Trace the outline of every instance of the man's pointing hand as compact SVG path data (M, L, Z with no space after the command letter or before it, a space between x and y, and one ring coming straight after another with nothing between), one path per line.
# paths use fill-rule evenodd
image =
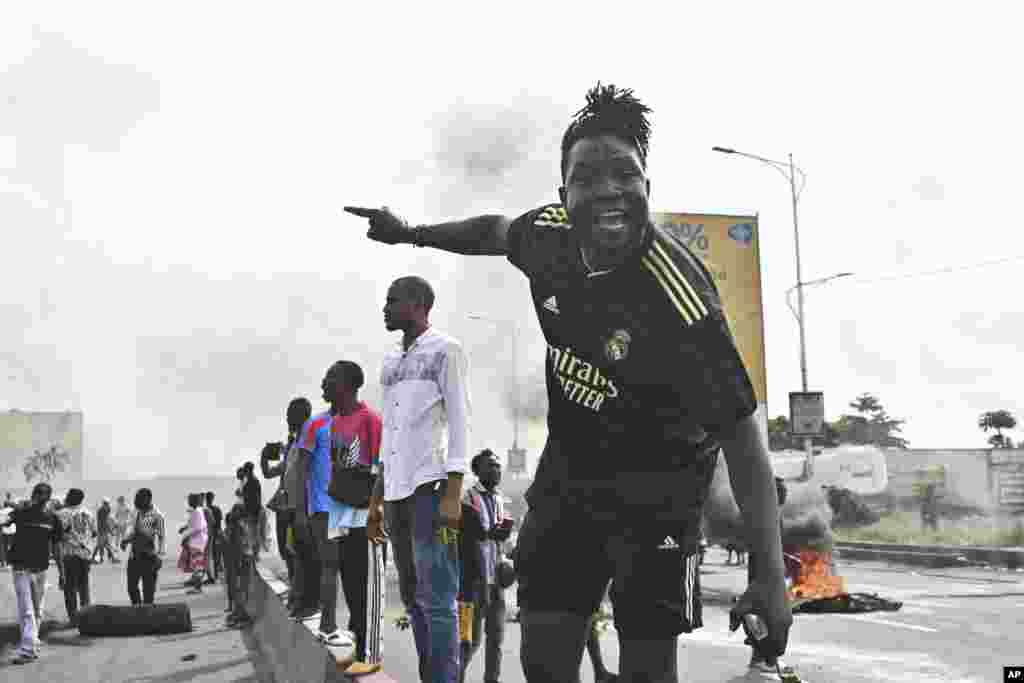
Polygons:
M413 230L404 219L394 213L386 206L380 209L346 206L342 208L346 212L369 220L369 228L366 235L371 239L388 244L408 243L413 241Z

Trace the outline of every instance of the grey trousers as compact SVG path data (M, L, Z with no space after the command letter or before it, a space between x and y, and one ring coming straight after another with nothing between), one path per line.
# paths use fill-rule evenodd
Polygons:
M503 643L506 619L506 605L504 597L504 591L497 586L490 586L488 589L491 593L487 604L476 603L473 614L472 642L462 642L462 668L460 681L464 681L470 661L485 642L485 663L483 680L487 683L500 680Z

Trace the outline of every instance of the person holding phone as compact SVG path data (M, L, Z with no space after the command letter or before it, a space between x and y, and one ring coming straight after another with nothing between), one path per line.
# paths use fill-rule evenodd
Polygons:
M275 528L278 553L287 566L289 582L292 587L289 599L293 608L298 604L304 587L303 562L307 553L292 552L288 548L287 531L297 523L297 504L306 500L301 490L305 476L305 464L300 455L297 443L303 426L313 413L310 401L304 397L298 397L291 400L286 409L287 442L267 443L261 454L260 466L264 480L278 479L278 488L267 505L275 514ZM300 520L305 523L304 513Z
M491 449L484 449L471 460L471 468L478 482L464 492L462 505L463 513L461 595L463 613L469 617L469 639L462 639L462 667L460 680L464 680L470 662L486 637L484 683L498 682L500 678L506 611L504 588L499 579L499 566L504 561L503 544L510 536L514 520L506 516L503 496L498 489L502 475L502 465Z

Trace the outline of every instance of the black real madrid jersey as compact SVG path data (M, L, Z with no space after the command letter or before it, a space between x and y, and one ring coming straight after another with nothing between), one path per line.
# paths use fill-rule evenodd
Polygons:
M595 494L604 487L606 496L630 497L622 491L629 480L648 482L684 471L697 459L710 435L752 414L756 407L752 386L725 319L719 295L706 269L681 241L661 227L649 223L641 248L624 264L610 271L591 274L583 263L578 242L563 206L550 204L515 219L508 232L509 260L529 278L535 309L547 344L546 379L549 402L549 439L531 492L576 489L579 495Z

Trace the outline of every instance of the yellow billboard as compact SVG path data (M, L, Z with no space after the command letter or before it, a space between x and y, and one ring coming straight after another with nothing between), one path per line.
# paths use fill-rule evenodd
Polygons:
M719 290L727 318L742 358L750 376L758 403L762 428L766 432L766 411L767 389L758 225L758 217L689 213L653 213L654 220L678 236L700 258L711 273Z
M17 492L23 496L35 481L49 481L57 490L79 483L82 477L83 443L83 414L79 412L25 412L13 410L8 412L0 412L0 497L3 491Z

